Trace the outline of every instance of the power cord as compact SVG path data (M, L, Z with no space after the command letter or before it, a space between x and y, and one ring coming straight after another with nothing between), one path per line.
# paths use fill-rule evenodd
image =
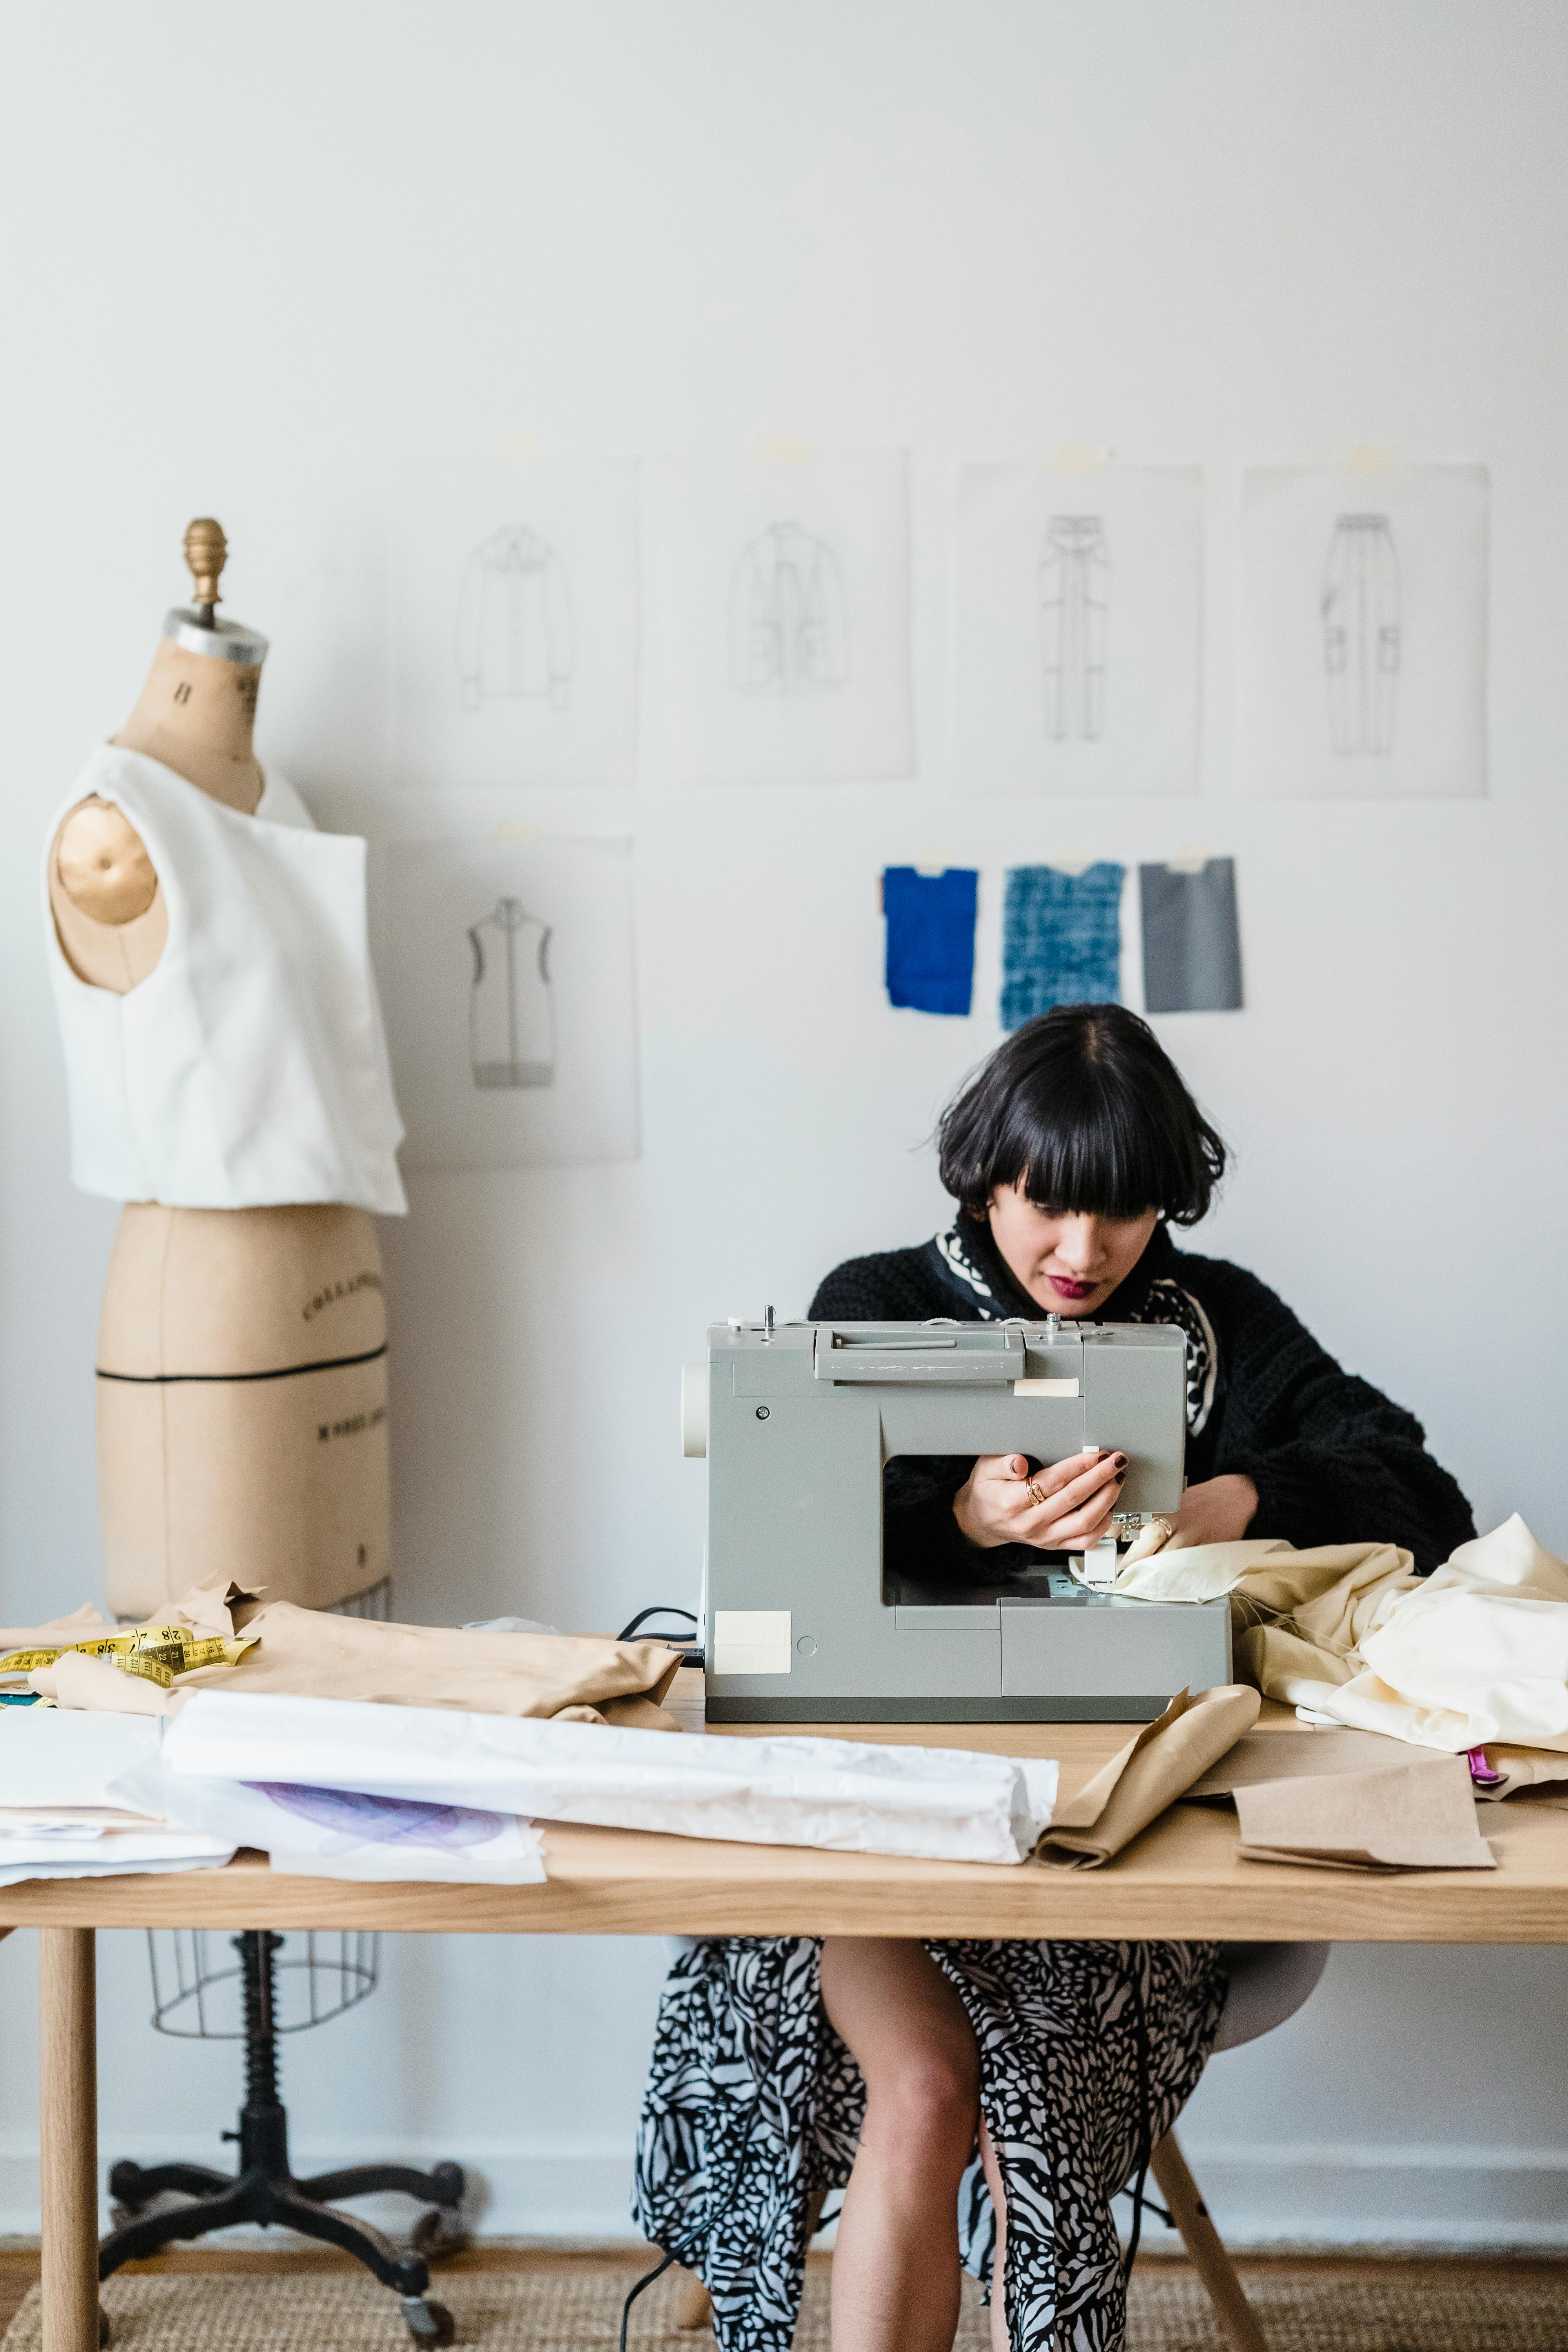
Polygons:
M670 1604L656 1604L641 1610L616 1638L622 1641L632 1639L649 1619L663 1616L685 1619L695 1630L700 1622L695 1613L684 1608ZM702 1666L703 1652L700 1646L681 1652L682 1664L690 1666Z

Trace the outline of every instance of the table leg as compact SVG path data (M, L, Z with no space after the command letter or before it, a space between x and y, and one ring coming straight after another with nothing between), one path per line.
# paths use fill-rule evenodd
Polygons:
M95 1937L92 1929L54 1927L39 1930L42 2242L42 2352L99 2352Z

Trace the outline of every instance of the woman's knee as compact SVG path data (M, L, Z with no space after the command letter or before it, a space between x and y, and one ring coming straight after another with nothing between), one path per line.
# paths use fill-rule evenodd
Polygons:
M890 2054L867 2076L868 2098L883 2122L896 2122L897 2128L914 2137L947 2141L958 2131L973 2138L978 2109L978 2062L973 2041L965 2047L956 2037L919 2042Z

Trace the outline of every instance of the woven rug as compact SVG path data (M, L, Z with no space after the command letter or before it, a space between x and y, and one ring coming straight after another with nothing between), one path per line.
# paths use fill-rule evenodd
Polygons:
M1500 2281L1494 2272L1483 2279L1415 2283L1257 2273L1246 2284L1272 2352L1564 2352L1568 2345L1568 2283L1536 2276ZM113 2322L115 2352L412 2352L395 2299L370 2280L329 2271L273 2278L248 2274L121 2277L107 2283L101 2299ZM584 2268L544 2273L448 2274L436 2289L458 2320L458 2342L496 2352L614 2352L628 2273ZM1189 2273L1152 2271L1134 2280L1127 2352L1223 2352L1223 2340L1202 2287ZM642 2352L712 2352L709 2330L682 2333L674 2326L671 2283L662 2280L635 2305L630 2340ZM809 2275L795 2352L829 2352L826 2269ZM40 2343L38 2297L33 2289L4 2339L3 2352L37 2352ZM985 2315L967 2281L956 2352L990 2352Z

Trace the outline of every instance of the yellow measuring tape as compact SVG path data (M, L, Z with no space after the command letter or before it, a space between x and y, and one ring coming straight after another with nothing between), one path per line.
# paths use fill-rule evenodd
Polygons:
M120 1670L170 1688L176 1676L208 1665L237 1664L249 1648L257 1645L259 1636L200 1638L183 1626L159 1625L0 1656L0 1677L23 1675L57 1663L63 1655L73 1654L101 1657Z

